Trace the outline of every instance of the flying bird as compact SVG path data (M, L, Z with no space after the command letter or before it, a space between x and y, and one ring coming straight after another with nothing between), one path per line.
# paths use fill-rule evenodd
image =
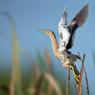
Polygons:
M65 10L63 15L58 25L58 29L60 38L60 42L59 46L54 32L50 30L39 30L41 31L47 35L51 39L52 47L54 54L58 60L60 60L63 65L66 69L70 69L69 68L73 71L74 77L76 81L76 83L79 83L80 75L78 70L75 64L74 64L76 60L80 58L78 57L80 56L73 54L69 51L67 50L70 49L73 45L73 41L75 34L76 29L81 26L82 26L86 19L88 14L88 5L85 5L80 11L74 18L71 22L70 25L67 25L67 14L66 10Z
M68 25L67 21L68 13L67 15L67 10L65 9L64 13L59 22L58 26L58 30L60 38L60 44L59 51L62 52L65 50L63 49L67 49L67 50L71 48L72 48L75 36L76 29L82 26L86 20L86 19L88 15L88 4L84 6L77 14L73 19L69 25Z

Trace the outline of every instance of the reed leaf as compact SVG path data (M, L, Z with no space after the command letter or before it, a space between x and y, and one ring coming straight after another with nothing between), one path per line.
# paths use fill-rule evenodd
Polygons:
M9 29L11 29L12 37L12 72L10 84L10 95L15 95L15 93L16 87L17 89L16 93L17 92L19 92L18 95L21 95L21 85L20 87L21 82L19 81L21 81L20 72L20 67L19 54L19 45L18 44L16 31L14 19L12 17L8 12L1 12L0 15L7 17L8 21L9 20L11 28Z

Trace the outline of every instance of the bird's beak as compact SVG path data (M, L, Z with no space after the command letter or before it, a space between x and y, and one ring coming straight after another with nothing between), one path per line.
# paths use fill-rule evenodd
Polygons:
M49 31L50 30L38 30L40 31L47 35L48 35Z

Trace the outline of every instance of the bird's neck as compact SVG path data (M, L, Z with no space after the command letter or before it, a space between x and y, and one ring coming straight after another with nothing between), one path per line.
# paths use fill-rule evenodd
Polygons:
M56 52L56 49L57 51L59 47L58 44L57 40L55 35L51 36L53 37L50 37L52 44L53 51Z

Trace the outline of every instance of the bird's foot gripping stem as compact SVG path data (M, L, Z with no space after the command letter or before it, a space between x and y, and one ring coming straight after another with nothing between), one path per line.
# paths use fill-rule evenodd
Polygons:
M70 67L70 68L73 72L74 76L74 78L77 84L79 84L80 76L80 74L75 64L71 64Z

